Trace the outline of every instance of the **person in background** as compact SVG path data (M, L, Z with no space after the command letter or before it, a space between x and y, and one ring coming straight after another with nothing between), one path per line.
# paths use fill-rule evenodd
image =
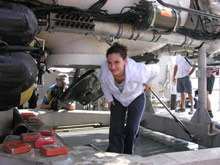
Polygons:
M190 78L191 74L194 72L195 68L190 65L194 65L194 62L185 58L182 56L177 56L176 59L176 65L174 66L173 77L173 82L175 85L176 81L176 75L177 77L177 92L181 94L181 108L176 110L176 112L184 112L186 107L186 98L185 93L189 94L188 95L189 100L191 105L191 110L190 108L189 114L193 114L194 112L193 100L192 91L192 86ZM187 63L190 62L191 64Z
M67 89L69 82L69 78L67 74L59 73L56 79L56 81L57 83L52 85L47 92L43 99L43 100L42 104L37 108L44 109L53 109L52 104L53 106L53 102L56 96L56 95L60 95ZM69 110L74 110L75 108L75 104L71 104L69 105L64 105L63 108Z
M210 76L208 77L207 78L207 108L210 118L213 118L213 115L211 106L211 102L209 96L210 95L212 94L213 88L214 85L216 72L218 71L218 69L212 68L207 68L207 72L208 71Z
M148 87L154 78L158 77L159 71L159 66L156 64L152 64L146 65L143 63L138 63L131 59L127 57L127 47L118 43L114 43L113 46L108 49L106 55L107 61L104 62L101 67L101 71L99 79L104 96L108 103L108 107L111 112L110 119L109 146L108 144L107 152L112 152L129 154L133 154L134 150L134 146L136 141L136 137L139 129L139 124L144 110L145 104L145 100L144 85ZM125 126L126 113L127 115L126 125Z

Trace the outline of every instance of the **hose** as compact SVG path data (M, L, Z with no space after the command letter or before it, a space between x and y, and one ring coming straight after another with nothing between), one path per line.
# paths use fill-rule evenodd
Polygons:
M20 135L22 133L26 133L28 132L28 128L19 112L17 108L13 108L13 134L16 135Z

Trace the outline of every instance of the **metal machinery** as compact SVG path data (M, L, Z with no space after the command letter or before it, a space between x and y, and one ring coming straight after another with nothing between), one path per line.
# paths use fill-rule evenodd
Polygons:
M105 53L107 48L114 42L119 42L128 46L128 55L138 61L147 61L150 59L160 59L161 56L168 55L180 54L189 58L198 60L198 66L201 74L199 76L200 81L199 99L200 117L198 118L196 113L193 118L194 123L201 124L205 127L210 124L210 120L205 112L205 74L206 64L215 65L215 61L220 59L219 52L220 33L219 29L220 25L220 17L219 13L220 3L214 0L134 0L127 1L109 0L89 0L85 1L69 0L0 0L0 98L1 120L3 123L0 127L0 134L3 135L9 130L10 126L9 120L12 120L12 108L22 104L30 98L33 84L37 76L39 84L42 81L41 77L48 67L67 67L95 69L105 60ZM90 101L97 99L102 93L98 90L95 94L91 94L91 88L87 86L92 82L92 74L87 74L75 81L68 93L62 96L61 102L69 101L70 97L76 100L80 98L81 104L86 104ZM215 137L206 135L205 141L197 142L207 146L220 146L217 142L219 136L218 133ZM76 89L81 82L85 90L81 89L81 94L72 96L71 91ZM163 131L174 136L175 133L158 129L147 125L146 127L156 130ZM190 139L181 133L178 136L188 140ZM215 142L210 144L213 138ZM8 121L4 120L7 115ZM192 131L198 129L193 127ZM36 41L31 45L32 40ZM155 120L148 114L152 118L147 120ZM76 77L80 76L76 73Z

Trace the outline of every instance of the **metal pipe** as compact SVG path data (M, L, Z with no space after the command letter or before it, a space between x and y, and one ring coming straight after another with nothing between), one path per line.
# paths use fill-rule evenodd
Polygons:
M207 85L206 68L206 64L207 60L206 55L206 46L202 46L199 50L198 63L198 107L197 111L196 111L191 119L191 122L199 124L209 125L211 121L211 120L208 114L206 107L206 97Z
M206 88L207 84L206 73L206 50L203 45L203 48L202 46L199 50L198 64L199 64L198 70L199 68L198 88L198 109L201 110L205 110L206 108Z
M186 8L170 4L166 3L161 0L157 0L160 4L167 7L172 8L179 10L184 11L191 13L197 14L198 15L205 16L217 19L220 19L220 16L214 14L210 14L200 11L188 8Z
M111 23L107 22L103 22L95 21L95 28L93 32L90 32L95 35L113 37L118 36L119 31L120 31L120 38L132 40L146 41L151 42L164 43L168 42L168 44L172 44L184 46L184 45L188 45L196 47L201 45L204 41L200 40L194 40L191 38L181 34L175 33L170 33L169 35L163 34L158 34L153 31L141 30L134 30L134 28L132 25L126 24ZM121 31L120 29L124 28ZM187 41L186 43L186 39L187 37Z
M8 51L15 52L18 51L16 52L21 51L35 51L39 50L39 48L28 46L20 46L10 45L9 44L7 52Z
M120 37L118 38L121 38L135 40L151 41L154 39L155 35L152 31L146 31L134 30L133 26L128 24L121 24L115 23L103 22L95 21L95 30L92 34L104 36L107 36L118 37L120 32Z
M17 108L13 108L13 134L18 135L20 135L22 133L26 133L28 132L28 128L26 124L25 125L24 121Z
M72 129L82 128L89 127L99 127L104 126L99 123L93 123L95 124L91 123L93 124L88 124L76 125L62 126L57 126L55 129L57 133L59 131L60 132Z

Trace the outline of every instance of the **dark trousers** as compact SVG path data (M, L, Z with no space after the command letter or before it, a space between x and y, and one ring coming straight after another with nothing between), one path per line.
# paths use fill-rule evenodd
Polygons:
M145 93L143 93L137 97L128 107L124 107L120 102L115 99L114 98L115 105L111 105L110 127L109 138L109 145L107 149L107 152L112 152L129 154L133 154L134 150L134 146L136 142L136 137L138 132L139 126L140 121L143 113L146 100L145 99ZM127 119L126 124L125 126L126 111L127 113Z

